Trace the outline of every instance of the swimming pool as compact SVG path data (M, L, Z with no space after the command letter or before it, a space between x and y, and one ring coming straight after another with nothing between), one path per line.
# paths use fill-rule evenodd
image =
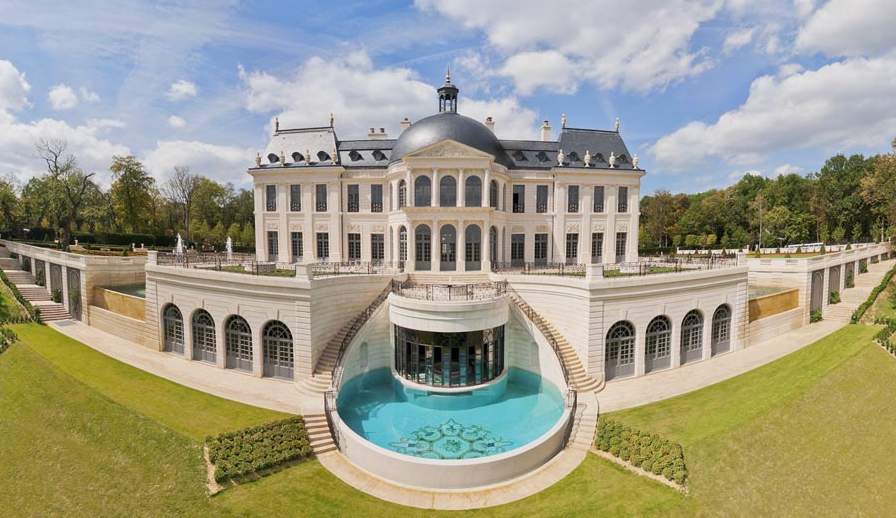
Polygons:
M393 376L390 368L377 369L350 379L341 388L337 402L338 415L350 429L375 445L400 454L427 459L442 460L472 459L502 454L524 446L541 437L557 424L565 411L565 400L559 389L551 382L532 372L510 367L506 375L491 385L478 389L448 393L407 386Z
M105 289L116 292L141 298L145 298L146 294L146 288L145 284L136 284L134 285L118 286L110 287L106 287Z

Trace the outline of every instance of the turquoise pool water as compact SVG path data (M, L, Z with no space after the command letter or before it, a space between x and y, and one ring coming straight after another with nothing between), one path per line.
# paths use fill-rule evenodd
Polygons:
M378 446L403 454L432 459L466 459L498 454L521 447L541 436L557 423L564 411L565 401L558 388L538 375L520 369L510 368L506 377L486 388L453 394L440 394L405 387L393 377L390 369L384 367L353 378L343 385L337 403L338 415L355 432Z
M110 287L106 287L108 290L117 292L142 298L145 298L146 292L145 284L139 284L135 285L119 286Z

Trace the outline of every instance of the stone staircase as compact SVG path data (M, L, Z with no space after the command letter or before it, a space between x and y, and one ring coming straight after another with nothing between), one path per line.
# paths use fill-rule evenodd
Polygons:
M567 447L574 450L588 451L591 449L594 442L598 418L598 405L596 396L592 393L584 393L579 396L576 413L573 425L573 429Z
M308 434L311 447L316 456L336 450L336 446L330 433L325 414L306 414L304 418L306 430Z
M876 264L869 264L868 272L864 274L856 274L854 280L855 288L847 288L840 293L841 302L824 308L822 317L826 320L849 322L853 311L862 303L866 301L871 292L881 281L886 272L896 265L893 261L886 261Z
M51 296L46 287L37 285L31 273L19 269L4 269L4 272L9 280L14 284L25 299L40 309L41 320L45 322L70 319L71 316L63 304L52 302ZM2 249L4 253L9 253L4 249ZM18 262L15 266L18 268Z
M603 389L604 383L596 380L588 374L574 349L555 327L533 309L515 292L511 292L511 299L519 308L542 332L547 339L549 334L556 342L569 376L569 385L579 393L593 393Z

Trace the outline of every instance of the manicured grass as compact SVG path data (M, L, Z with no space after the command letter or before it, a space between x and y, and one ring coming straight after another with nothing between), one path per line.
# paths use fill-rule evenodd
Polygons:
M878 319L882 320L886 318L892 318L896 317L896 275L887 286L878 296L871 308L865 314L863 318L863 322L870 323Z
M8 288L4 283L0 282L0 322L12 319L17 319L27 317L28 313L18 303Z
M203 441L207 435L212 435L287 417L286 414L239 403L214 396L177 384L128 365L104 355L46 326L29 324L10 326L19 336L22 345L28 346L66 373L119 403L156 421L172 430L198 441Z
M226 265L228 266L214 267L214 266L199 268L206 270L222 271L224 272L263 276L278 277L295 277L297 272L293 269L278 269L266 271L249 271L240 265Z

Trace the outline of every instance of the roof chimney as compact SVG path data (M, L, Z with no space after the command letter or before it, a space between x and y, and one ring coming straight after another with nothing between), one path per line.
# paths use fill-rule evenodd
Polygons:
M551 141L551 127L549 124L548 120L544 120L543 126L541 128L541 141Z
M402 132L403 132L410 127L411 123L407 117L404 117L400 124L401 133Z
M383 140L388 139L388 135L385 131L385 128L380 127L378 132L375 128L370 128L370 132L368 134L368 139L373 140Z
M495 122L491 116L488 116L485 121L485 126L494 133Z

